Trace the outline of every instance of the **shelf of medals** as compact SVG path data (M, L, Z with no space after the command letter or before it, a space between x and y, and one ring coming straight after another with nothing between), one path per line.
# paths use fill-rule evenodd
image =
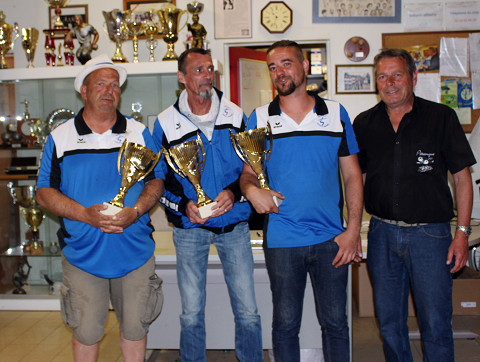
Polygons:
M79 73L82 68L81 64L76 66L50 67L20 68L3 69L0 73L0 82L27 80L74 78ZM126 68L128 75L164 74L176 74L178 65L176 60L170 61L143 62L139 63L118 63ZM223 66L218 60L214 59L213 62L216 72L223 75Z

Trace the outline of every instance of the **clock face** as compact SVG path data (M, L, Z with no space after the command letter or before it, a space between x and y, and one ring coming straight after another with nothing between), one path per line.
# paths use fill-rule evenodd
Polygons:
M292 22L292 10L282 1L272 1L267 4L261 11L261 24L271 33L283 33L291 26Z

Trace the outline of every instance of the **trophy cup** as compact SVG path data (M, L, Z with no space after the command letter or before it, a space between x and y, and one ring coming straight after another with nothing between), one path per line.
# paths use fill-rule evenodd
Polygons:
M126 20L129 15L129 11L120 11L119 9L115 9L109 12L102 11L105 19L106 31L111 41L115 42L116 46L115 54L112 58L112 61L117 62L128 62L123 54L121 47L123 41L127 40L129 35L129 31Z
M158 34L160 30L160 26L156 24L153 19L153 16L152 16L148 19L142 22L142 29L144 34L150 38L146 41L146 44L150 52L149 61L151 62L155 62L154 51L157 46L157 42L154 38L154 36Z
M14 47L14 42L19 35L18 24L15 22L13 26L9 24L5 23L5 15L3 11L0 11L0 69L7 69L8 67L5 58L7 52ZM12 41L12 33L15 32L15 36Z
M270 157L273 144L273 137L270 125L267 121L267 126L263 128L259 128L242 132L235 134L230 130L230 138L235 151L242 161L250 165L257 176L261 188L265 190L271 190L265 179L264 170L264 160L268 160ZM282 203L282 200L277 198L276 196L272 196L277 207ZM270 148L266 151L266 138L268 135L270 143Z
M137 182L142 180L151 172L158 162L161 156L162 152L156 154L148 148L142 145L135 143L128 143L126 139L119 150L117 163L117 167L120 175L120 170L123 166L121 181L121 185L119 193L109 202L103 204L109 207L101 212L107 215L114 215L122 210L124 206L124 201L127 191ZM123 154L123 165L121 162Z
M193 23L188 25L188 30L192 33L192 37L191 48L202 48L207 49L205 38L207 33L205 28L202 24L198 23L199 19L199 15L203 10L204 4L199 2L195 0L195 1L187 4L187 8L188 12L192 15L192 19Z
M20 212L26 223L30 227L27 233L26 241L22 241L21 244L25 252L29 252L33 255L42 254L43 250L42 243L39 239L39 227L45 217L46 210L38 204L36 198L35 186L14 186L12 181L6 185L13 200L13 203L19 205ZM30 232L32 233L32 237L29 237Z
M183 14L186 14L186 10L182 10L176 7L172 4L168 4L161 9L157 11L160 21L163 35L163 39L167 44L167 52L163 59L164 60L177 60L178 57L174 50L174 44L178 39L178 32L182 30L186 26L188 19L188 13L185 24L178 30L178 24L180 19Z
M164 151L165 156L168 163L175 172L182 177L186 176L193 185L197 194L197 202L196 204L199 210L198 215L199 217L204 218L209 217L213 212L211 209L216 203L206 195L202 188L200 183L201 173L203 170L205 158L205 149L201 138L199 134L197 134L197 139L188 141ZM172 161L172 157L178 167L177 170ZM202 157L200 160L200 148L202 152Z
M131 12L127 18L126 19L126 24L129 32L129 36L133 36L133 55L134 57L132 62L134 63L138 63L139 61L138 54L138 35L142 34L143 29L142 22L139 20L134 12Z
M34 28L22 28L22 45L25 51L28 63L27 68L34 68L33 61L35 54L36 47L39 35L38 29Z
M45 1L49 6L54 7L55 7L55 11L56 19L54 23L54 28L66 28L61 19L61 9L59 9L63 7L71 0L45 0Z

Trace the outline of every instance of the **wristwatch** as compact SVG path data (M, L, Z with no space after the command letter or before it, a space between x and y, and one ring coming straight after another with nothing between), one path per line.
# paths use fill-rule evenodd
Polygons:
M456 228L456 230L460 230L460 231L464 232L467 237L471 235L472 234L472 230L471 226L467 226L457 225Z

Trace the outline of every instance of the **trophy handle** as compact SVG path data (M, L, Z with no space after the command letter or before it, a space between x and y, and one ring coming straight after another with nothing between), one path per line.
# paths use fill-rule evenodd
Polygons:
M11 45L11 50L15 49L14 48L14 44L15 40L19 37L20 33L18 24L16 21L13 25L13 31L15 32L15 36L12 40Z
M186 17L186 19L185 24L179 29L177 30L177 34L180 33L181 29L182 31L183 29L187 24L189 19L189 15L187 11L186 10L182 10L181 14L183 15L184 14L188 15Z
M16 195L16 191L14 187L13 186L13 182L9 181L11 182L8 182L7 187L11 196L13 199L13 203L16 204L17 200Z
M237 144L235 136L231 129L229 129L231 142L235 151L238 156L244 163L248 163L247 159L246 158L238 147Z
M270 124L267 120L267 125L266 127L269 138L270 144L270 148L265 153L265 160L267 160L267 162L270 158L273 145L273 136ZM267 159L267 155L268 153L268 157Z
M153 169L157 164L160 159L160 158L162 154L162 149L156 156L155 160L153 160L153 162L149 169L145 173L144 175L139 178L137 182L143 180Z
M122 155L127 145L127 139L125 139L119 151L117 161L117 167L119 174L121 174L120 169L121 171L121 163Z
M204 145L199 132L198 134L197 132L197 145L200 146L202 153L202 160L197 164L201 164L201 168L200 172L203 172L205 164L205 155L206 157Z
M167 161L167 162L174 172L176 173L183 178L186 176L180 171L180 170L175 167L172 160L170 155L169 150L168 150L164 148L163 150L163 154L164 154Z

